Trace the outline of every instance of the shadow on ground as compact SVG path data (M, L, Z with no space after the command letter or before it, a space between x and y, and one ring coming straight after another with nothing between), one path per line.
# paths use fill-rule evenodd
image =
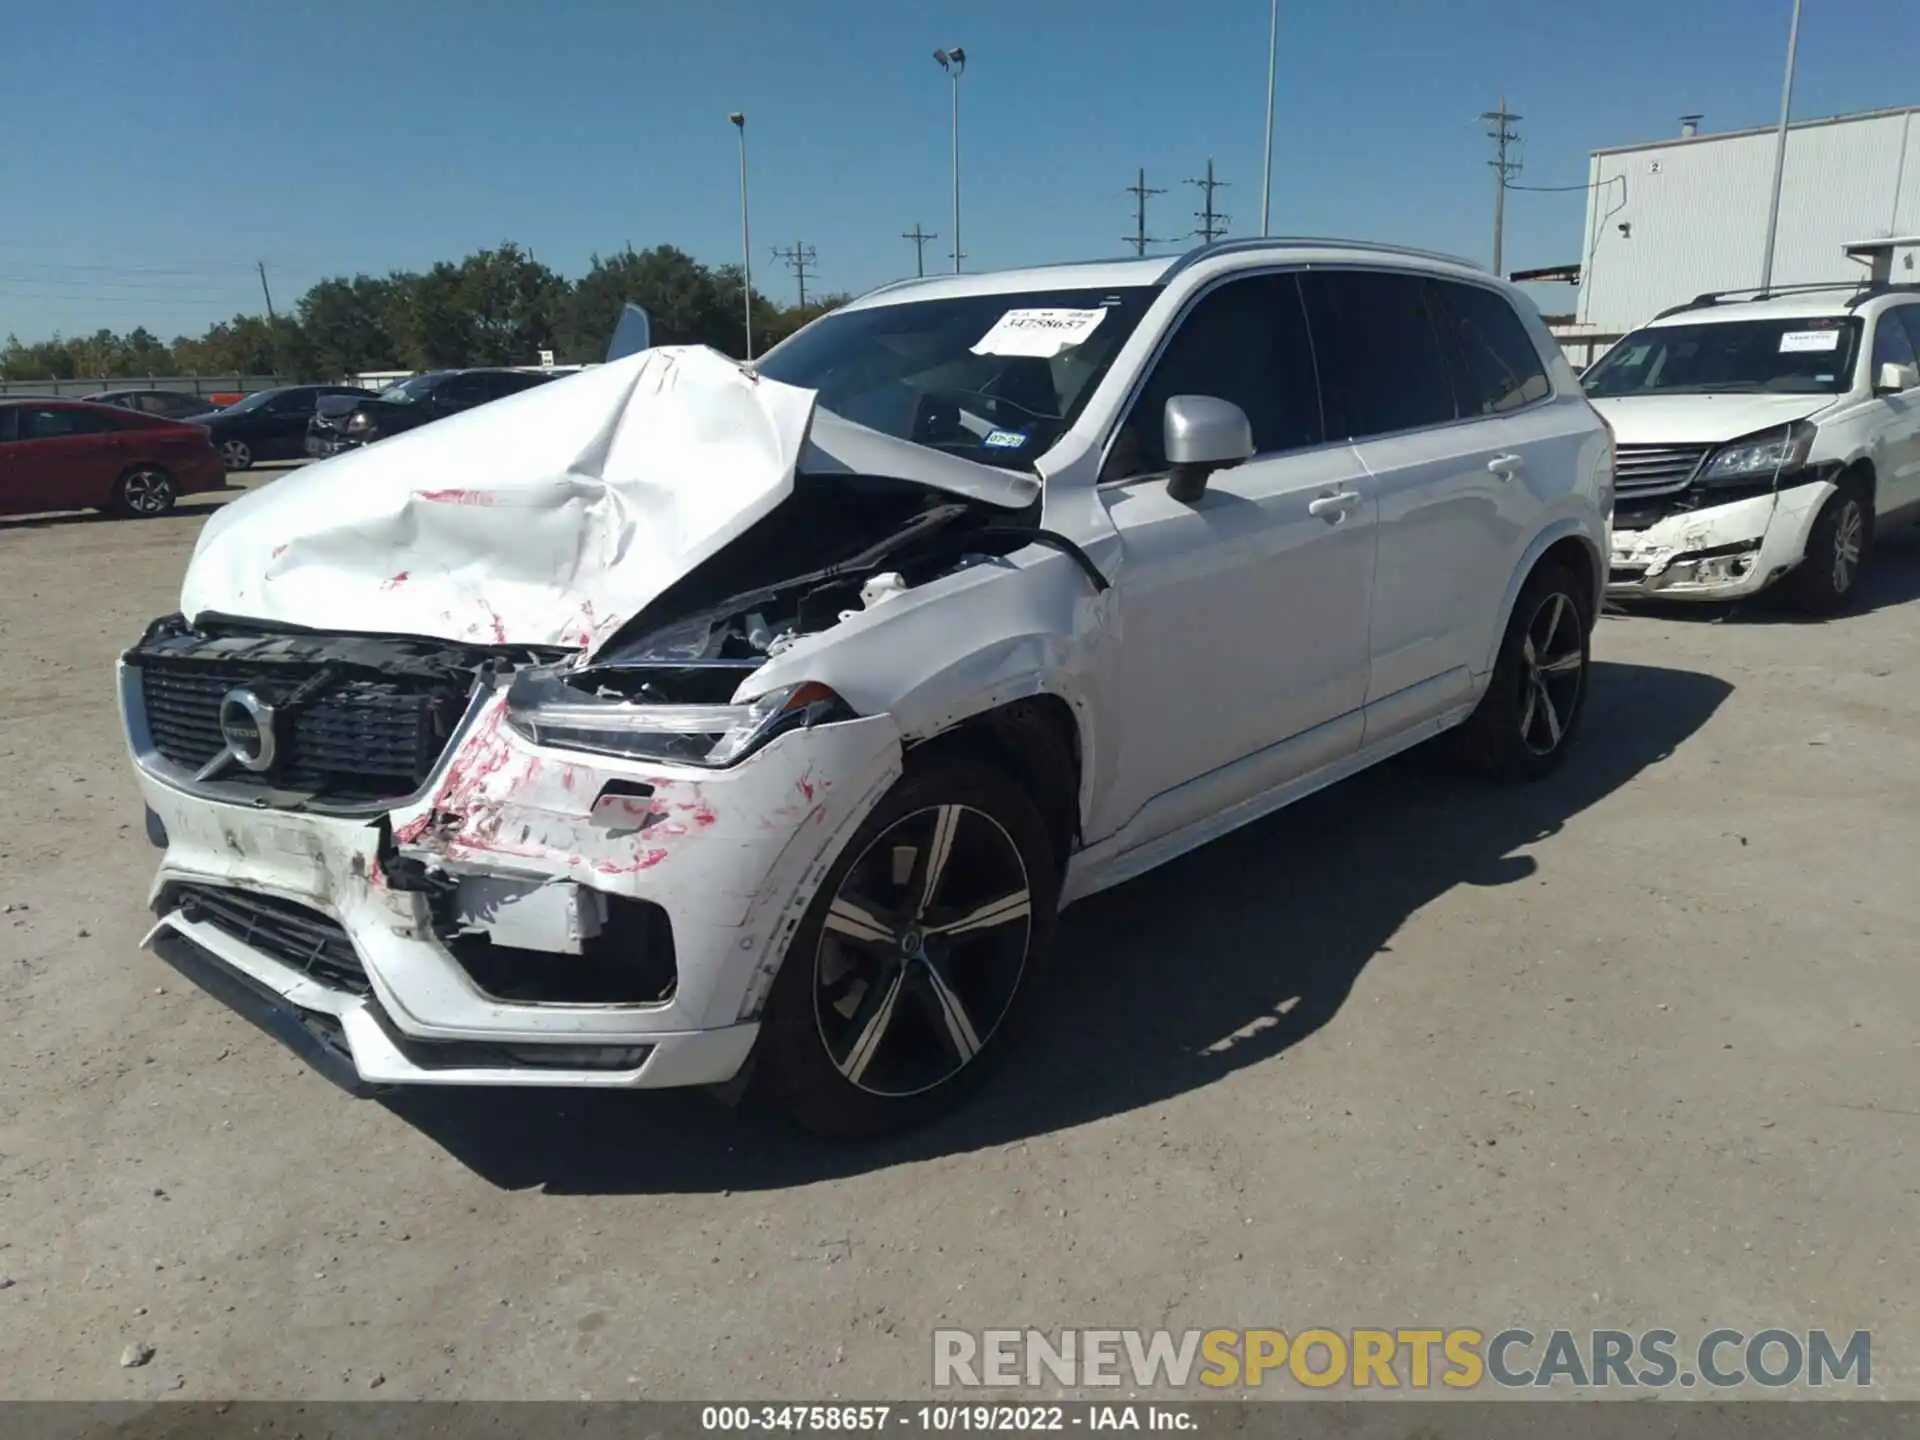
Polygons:
M245 492L250 487L229 482L220 489L194 492L180 498L174 509L159 517L133 517L110 511L94 510L46 513L22 517L0 518L0 534L10 531L46 529L89 524L152 524L180 518L204 518L213 507L205 502L226 500Z
M1808 615L1795 608L1779 584L1745 601L1713 603L1651 600L1635 603L1630 612L1610 607L1609 614L1638 613L1670 620L1714 623L1830 625L1845 623L1848 618L1920 600L1920 528L1910 528L1876 540L1867 566L1859 575L1854 599L1845 612L1829 617Z
M1360 973L1418 909L1456 886L1505 886L1533 877L1541 861L1521 852L1664 760L1705 724L1733 687L1706 674L1596 662L1584 728L1564 767L1536 785L1503 787L1450 773L1421 752L1346 782L1072 909L1062 919L1054 967L1024 1036L972 1104L931 1128L893 1140L856 1146L823 1144L764 1114L724 1111L704 1094L414 1090L386 1103L494 1185L569 1193L696 1192L786 1186L1004 1143L1152 1105L1273 1058L1335 1019Z

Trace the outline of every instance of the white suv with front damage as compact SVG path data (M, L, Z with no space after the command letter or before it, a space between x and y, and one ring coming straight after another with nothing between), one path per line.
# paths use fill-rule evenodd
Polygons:
M1363 245L1275 241L1219 244L1185 256L923 280L885 287L817 321L749 367L693 347L644 351L298 473L234 502L207 522L173 614L125 653L119 690L160 866L152 948L351 1087L422 1084L648 1087L754 1081L815 1130L853 1134L913 1121L968 1086L1032 986L1060 909L1444 730L1494 775L1532 778L1560 760L1578 723L1607 544L1611 441L1534 309L1518 292L1462 262Z
M1920 517L1920 293L1903 287L1832 285L1792 288L1767 295L1737 292L1701 296L1626 336L1585 373L1582 385L1617 436L1617 487L1608 596L1615 599L1734 600L1779 583L1797 605L1815 614L1837 611L1852 597L1874 536Z

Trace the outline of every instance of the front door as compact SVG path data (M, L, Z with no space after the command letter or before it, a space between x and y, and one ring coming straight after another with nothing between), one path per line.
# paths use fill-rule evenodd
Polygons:
M1121 648L1113 715L1112 776L1096 799L1087 837L1094 841L1118 831L1159 796L1337 717L1357 713L1365 700L1369 601L1374 569L1374 500L1353 448L1324 438L1310 341L1293 272L1235 278L1204 293L1177 326L1114 440L1102 476L1101 498L1122 542L1115 583ZM1187 505L1167 495L1161 415L1175 395L1208 395L1237 403L1250 417L1256 454L1248 463L1214 472L1200 502ZM1150 840L1183 814L1177 806L1155 808L1171 819L1129 837L1129 845Z

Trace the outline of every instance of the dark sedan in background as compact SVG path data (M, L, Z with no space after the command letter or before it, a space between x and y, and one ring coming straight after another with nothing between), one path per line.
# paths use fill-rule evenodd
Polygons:
M383 389L375 396L356 401L345 396L320 400L307 431L305 453L320 457L336 454L539 385L555 377L552 372L491 368L428 371Z
M97 508L145 518L167 513L179 495L224 488L223 466L204 428L111 406L54 398L0 399L0 515Z
M213 396L158 389L130 389L92 394L80 398L92 403L105 404L173 420L181 420L204 415L217 408L220 403Z
M370 399L375 392L359 387L336 385L296 385L258 392L224 409L189 417L193 423L207 427L228 471L244 471L258 461L301 458L306 452L305 439L318 402L342 399L352 402Z

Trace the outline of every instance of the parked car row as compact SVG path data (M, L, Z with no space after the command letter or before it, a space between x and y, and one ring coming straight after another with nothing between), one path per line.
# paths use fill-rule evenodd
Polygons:
M555 378L552 372L493 368L428 371L374 393L341 393L321 398L305 428L304 453L320 458L337 454L537 386Z

